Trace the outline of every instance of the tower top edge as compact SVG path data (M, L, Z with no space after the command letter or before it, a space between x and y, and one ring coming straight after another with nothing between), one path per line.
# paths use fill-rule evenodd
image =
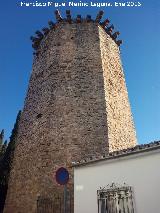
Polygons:
M53 13L55 14L56 22L54 23L53 21L49 20L48 22L48 26L43 28L42 29L41 31L37 30L35 33L35 35L30 37L30 38L32 42L32 46L35 51L34 55L35 54L39 47L41 42L48 34L51 30L56 30L57 27L61 24L75 24L90 23L94 23L101 26L105 31L115 42L119 47L122 43L122 40L117 40L118 37L120 33L119 31L112 32L114 31L114 25L112 24L110 24L110 20L108 18L101 21L104 13L104 11L100 10L97 15L95 19L93 19L92 20L91 15L87 15L85 18L80 15L77 15L76 18L72 18L70 10L66 10L66 16L64 19L61 15L60 11L58 9Z

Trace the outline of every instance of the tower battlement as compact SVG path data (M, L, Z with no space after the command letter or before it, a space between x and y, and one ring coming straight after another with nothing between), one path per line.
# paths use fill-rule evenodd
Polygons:
M52 20L48 21L48 27L44 27L41 32L38 30L35 32L36 36L31 36L30 38L32 41L32 46L35 51L34 54L37 55L38 55L40 47L41 44L50 31L55 30L59 25L68 24L79 24L84 23L82 24L89 23L94 23L101 26L105 31L115 42L119 47L122 43L122 40L117 40L117 36L118 37L120 33L119 31L113 32L114 28L114 26L112 23L109 27L110 20L108 19L106 19L102 21L101 20L104 12L100 10L96 17L96 19L92 19L91 16L92 15L87 15L86 18L81 17L81 15L77 15L77 17L72 19L70 10L66 10L66 18L62 18L61 14L60 14L59 10L56 10L55 13L56 21L58 22L54 23Z

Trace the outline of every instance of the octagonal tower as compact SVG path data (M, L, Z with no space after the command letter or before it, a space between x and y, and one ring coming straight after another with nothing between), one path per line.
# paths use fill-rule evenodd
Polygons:
M9 183L9 187L6 202L5 213L33 213L37 212L37 199L39 196L53 198L53 194L63 192L62 187L58 186L53 177L57 169L62 166L68 168L71 173L70 162L95 155L101 155L108 152L132 147L136 145L136 139L134 126L121 62L119 47L122 41L117 41L118 32L113 33L114 26L109 24L108 18L101 23L103 13L101 10L94 21L89 14L86 19L78 15L76 19L72 19L68 10L66 18L62 18L59 11L55 11L57 23L49 22L49 28L43 28L42 32L36 31L37 37L32 37L34 52L33 68L25 101L24 107L20 121L17 143L14 160ZM72 174L68 187L72 189L73 183Z

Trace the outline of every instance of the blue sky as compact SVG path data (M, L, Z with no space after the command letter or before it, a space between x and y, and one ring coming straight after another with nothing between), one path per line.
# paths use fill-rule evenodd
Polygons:
M70 9L74 17L78 14L85 15L90 14L94 18L99 10L104 10L104 18L109 18L115 26L115 28L121 32L120 38L122 38L124 42L121 48L121 54L129 96L139 143L147 143L156 140L160 140L160 62L159 58L160 52L160 27L159 23L160 17L160 4L158 0L143 0L139 2L143 5L140 7L105 7L101 8L91 7L71 7ZM25 97L32 66L32 52L30 37L36 30L40 30L47 25L48 20L54 20L54 7L20 7L18 3L21 1L13 0L11 1L7 0L0 3L0 9L0 64L0 129L4 128L5 130L6 138L9 138L12 129L19 109L22 109ZM58 9L60 10L63 16L65 16L65 10L70 8L62 7ZM105 1L114 4L114 0L109 1ZM69 0L64 0L63 2L69 2ZM92 2L102 2L102 0L96 1ZM63 0L56 0L60 3ZM83 1L81 2L89 2L89 0ZM36 2L31 0L28 2ZM40 2L47 2L45 0ZM122 2L121 0L116 2Z

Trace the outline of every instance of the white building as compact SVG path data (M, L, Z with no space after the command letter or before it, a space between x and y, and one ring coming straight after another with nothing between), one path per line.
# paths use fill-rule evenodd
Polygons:
M102 156L92 159L83 160L80 162L74 163L74 200L74 212L77 213L143 213L160 213L160 142L156 142L144 145L138 145L134 148L111 153L107 156Z

